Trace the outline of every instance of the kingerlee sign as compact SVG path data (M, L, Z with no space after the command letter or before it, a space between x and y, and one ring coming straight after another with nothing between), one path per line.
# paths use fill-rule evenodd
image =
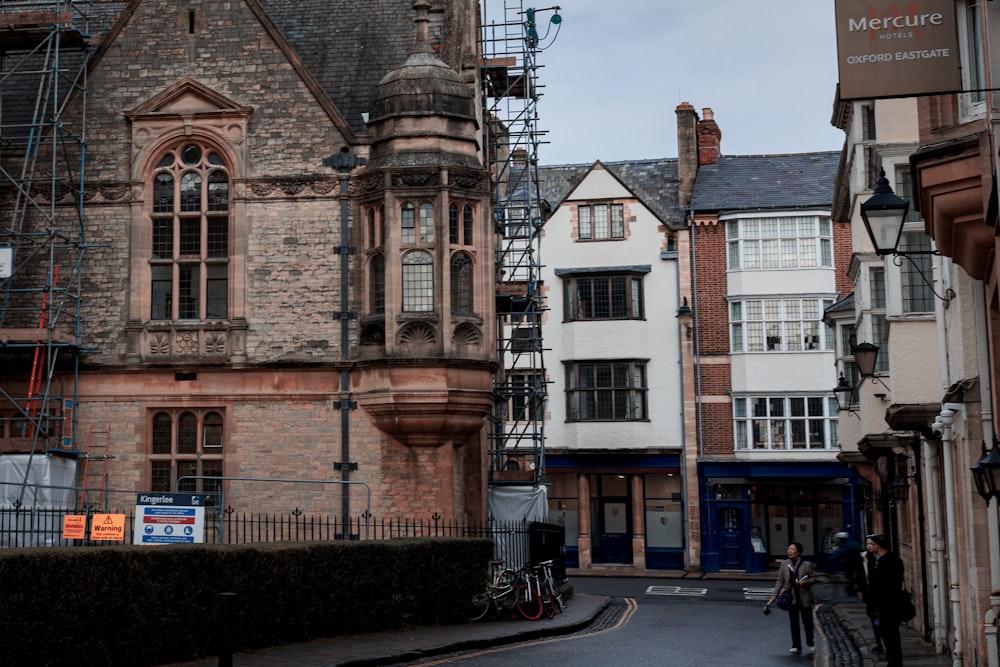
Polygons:
M961 91L961 60L958 44L958 32L954 0L919 0L910 4L873 0L836 0L836 13L840 92L841 99L869 99L912 96Z

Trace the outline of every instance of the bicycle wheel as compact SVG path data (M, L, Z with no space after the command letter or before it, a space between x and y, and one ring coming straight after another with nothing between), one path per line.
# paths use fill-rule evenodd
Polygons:
M473 621L477 621L486 616L490 608L490 596L488 591L484 590L473 597L470 604L468 615L468 620Z
M540 589L537 582L528 581L524 587L520 589L516 606L519 613L527 620L538 620L541 616L543 612L543 603L540 593Z
M550 587L546 582L541 585L541 597L544 616L548 619L554 618L556 613L556 608L554 595Z
M508 569L503 571L498 575L497 584L497 589L498 593L494 601L499 609L508 610L514 608L518 599L518 579L517 574L513 571Z

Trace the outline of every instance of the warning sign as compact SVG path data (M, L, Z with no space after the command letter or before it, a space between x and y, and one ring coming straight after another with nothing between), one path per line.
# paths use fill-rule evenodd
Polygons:
M94 514L92 519L91 528L91 540L124 541L125 529L125 514Z
M86 515L63 515L63 539L85 539L86 529Z

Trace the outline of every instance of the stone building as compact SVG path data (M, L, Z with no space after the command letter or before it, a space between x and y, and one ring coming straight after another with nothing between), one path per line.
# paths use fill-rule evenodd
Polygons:
M127 491L226 491L225 504L238 510L295 509L340 515L481 518L485 511L485 438L495 346L490 178L484 165L478 80L478 3L470 0L372 0L360 5L312 0L240 0L235 2L135 0L93 3L85 41L91 45L84 93L69 96L64 118L87 131L80 211L88 249L82 256L78 356L54 369L54 382L77 383L78 403L51 409L64 437L34 447L37 455L72 442L76 454L99 451L104 480L81 479L85 485ZM4 382L10 396L31 396L36 377L28 356L7 350ZM54 233L76 239L76 198L58 189ZM7 307L1 327L15 339L31 339L33 323ZM3 285L14 300L19 286L52 272L49 260L40 257L34 274L22 269ZM25 451L26 432L12 426L22 415L5 407L7 451ZM24 234L8 234L0 242L26 258ZM23 229L46 226L29 210ZM5 154L4 167L16 171L18 156ZM298 483L248 481L244 478L306 480Z

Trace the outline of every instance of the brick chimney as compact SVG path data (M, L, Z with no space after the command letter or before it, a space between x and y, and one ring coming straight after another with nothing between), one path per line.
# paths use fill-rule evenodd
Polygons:
M677 116L677 146L678 154L679 204L684 209L688 208L693 192L699 164L698 134L697 136L698 117L694 108L689 102L683 102L674 109Z
M703 108L703 119L697 124L698 162L699 166L712 165L717 164L720 154L722 133L714 119L712 108Z

